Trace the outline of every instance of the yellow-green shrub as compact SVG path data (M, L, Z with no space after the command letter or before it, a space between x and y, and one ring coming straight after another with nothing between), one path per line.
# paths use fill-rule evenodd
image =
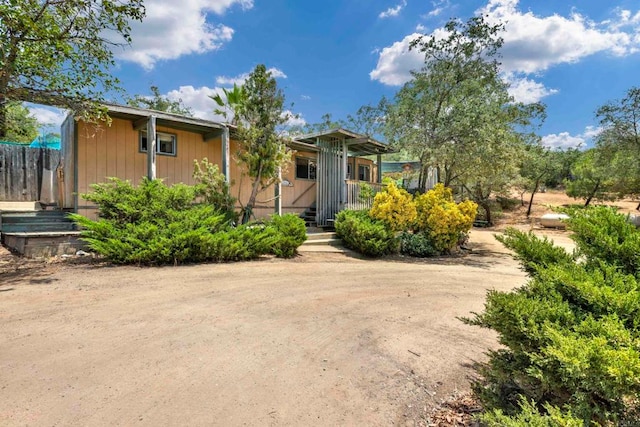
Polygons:
M446 252L456 247L462 235L470 230L477 213L477 204L471 201L465 201L458 204L454 201L451 189L438 184L431 190L415 198L415 204L417 213L416 224L416 231L428 233L432 239L434 247L441 252Z
M372 208L369 212L370 217L384 222L394 231L403 231L409 229L415 221L417 216L416 207L411 195L405 189L400 189L393 183L389 183L384 191L379 192L375 196Z

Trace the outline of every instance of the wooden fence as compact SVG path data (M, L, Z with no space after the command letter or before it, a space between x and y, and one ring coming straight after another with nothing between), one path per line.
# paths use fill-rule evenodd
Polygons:
M0 144L0 201L35 201L42 200L46 202L52 202L53 187L56 182L55 174L60 158L59 150L7 144Z

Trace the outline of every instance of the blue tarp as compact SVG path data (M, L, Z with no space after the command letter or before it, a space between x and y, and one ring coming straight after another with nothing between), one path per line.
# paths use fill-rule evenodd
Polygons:
M60 150L61 146L61 141L60 137L51 135L47 135L43 136L38 136L30 145L31 148L44 148L55 149Z

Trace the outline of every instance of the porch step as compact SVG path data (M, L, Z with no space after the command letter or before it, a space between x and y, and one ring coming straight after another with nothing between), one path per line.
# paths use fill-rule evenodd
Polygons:
M350 253L351 251L343 247L341 239L337 238L335 233L331 232L314 232L307 234L307 239L298 249L299 252L320 252L343 253Z
M0 201L0 211L36 211L40 210L40 206L39 202L35 201Z
M10 211L4 211L0 213L0 231L4 234L8 233L31 232L65 232L74 230L76 225L67 217L67 213L63 211L28 211L24 212Z

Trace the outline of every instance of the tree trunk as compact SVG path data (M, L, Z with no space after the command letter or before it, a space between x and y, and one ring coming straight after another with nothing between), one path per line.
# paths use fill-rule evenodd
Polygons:
M595 195L600 185L600 180L598 180L593 190L588 197L585 203L584 207L588 207L592 199Z
M486 216L485 217L486 220L488 225L489 226L493 225L492 222L490 204L487 200L486 202L480 202L479 204L485 211Z
M636 208L636 210L640 211L640 201Z
M0 96L0 140L5 140L7 135L8 128L7 115L7 111L8 101L4 97Z
M538 179L535 183L535 185L530 198L527 212L526 214L527 218L530 216L532 208L532 205L535 193L538 191L539 185L539 181Z
M244 224L248 223L252 215L260 184L261 179L262 165L260 165L258 169L258 173L254 180L251 193L247 203L243 209L242 214L241 223Z

